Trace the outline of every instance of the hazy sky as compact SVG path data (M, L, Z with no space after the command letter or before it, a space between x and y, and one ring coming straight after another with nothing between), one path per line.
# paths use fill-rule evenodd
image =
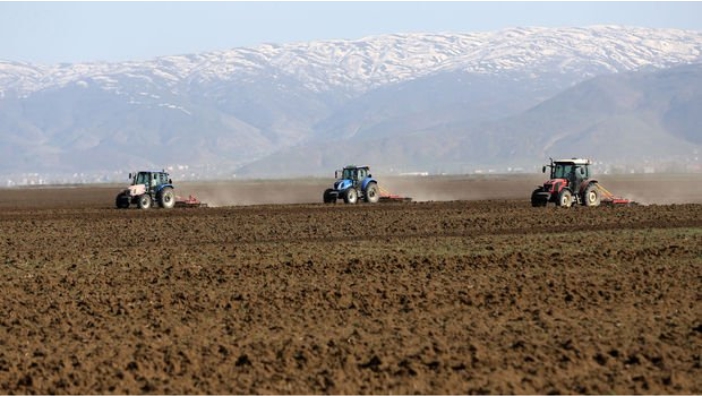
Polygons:
M400 2L353 1L347 2L221 2L12 2L0 1L0 60L48 63L98 61L144 60L159 56L200 52L261 44L336 39L358 39L366 36L393 33L453 33L496 30L516 26L586 26L602 24L702 30L702 2Z

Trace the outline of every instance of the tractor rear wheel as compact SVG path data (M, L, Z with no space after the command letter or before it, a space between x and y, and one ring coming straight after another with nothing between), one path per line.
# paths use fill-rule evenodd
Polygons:
M357 192L355 188L351 187L344 192L344 202L347 204L354 204L358 201L358 196Z
M141 209L147 209L151 208L152 204L152 200L150 195L148 194L144 194L139 197L138 202L138 207Z
M567 207L565 208L571 207L572 203L572 199L573 197L571 191L565 188L559 193L558 198L558 203L557 201L558 206L563 207Z
M159 197L159 204L162 208L169 209L173 208L175 205L175 196L172 188L166 187L160 192Z
M326 189L323 195L323 202L326 204L332 203L336 203L336 197L332 194L334 190L332 189Z
M582 205L589 207L595 207L600 205L600 196L597 185L595 183L591 183L586 189L583 194L582 201Z
M364 198L366 202L371 203L376 203L379 201L380 197L379 190L377 184L374 182L370 182L367 186Z

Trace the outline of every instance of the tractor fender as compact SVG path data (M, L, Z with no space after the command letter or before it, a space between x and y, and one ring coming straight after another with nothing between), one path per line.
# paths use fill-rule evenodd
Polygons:
M171 184L164 184L157 186L158 187L154 190L156 194L157 193L158 193L165 188L169 187L170 188L175 189L175 187Z
M580 194L584 193L587 188L592 184L597 184L598 182L599 181L592 179L582 181L579 187L578 191Z
M368 177L362 181L361 187L362 191L364 191L365 192L368 185L368 184L372 182L377 184L377 182L374 178Z

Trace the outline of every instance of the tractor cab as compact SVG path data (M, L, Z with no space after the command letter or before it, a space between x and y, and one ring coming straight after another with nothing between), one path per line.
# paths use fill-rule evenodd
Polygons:
M552 162L548 166L550 169L550 181L553 182L560 180L571 186L575 186L584 180L588 180L590 177L590 171L589 166L591 162L586 159L575 159L550 161ZM543 166L542 172L545 173L547 166Z
M335 171L335 177L338 181L342 181L347 180L351 182L355 185L367 178L372 177L368 166L346 166L343 170L339 170Z
M155 188L162 185L167 184L172 184L171 180L168 173L164 172L157 172L141 171L132 175L131 172L129 176L132 181L132 186L143 185L147 188Z
M550 168L550 175L549 180L544 183L544 188L555 187L558 189L566 187L575 195L580 191L582 183L590 179L590 171L589 166L592 162L588 159L572 158L571 159L551 160L549 165L544 166L541 171L545 173L547 167Z
M132 185L144 184L148 184L146 183L149 182L150 177L150 173L148 172L138 172L138 173L134 175L134 178L130 172L130 179L132 179Z

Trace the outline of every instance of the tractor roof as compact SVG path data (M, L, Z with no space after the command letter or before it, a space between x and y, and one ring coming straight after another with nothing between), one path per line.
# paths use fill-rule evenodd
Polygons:
M352 165L348 165L343 168L345 169L361 169L366 168L364 169L369 169L369 166L366 165L362 166Z
M155 171L144 170L136 172L139 173L167 173L165 174L169 173L164 170L160 171Z
M552 162L557 163L565 163L579 165L588 165L592 163L589 159L577 158L572 158L570 159L561 159L555 160Z

